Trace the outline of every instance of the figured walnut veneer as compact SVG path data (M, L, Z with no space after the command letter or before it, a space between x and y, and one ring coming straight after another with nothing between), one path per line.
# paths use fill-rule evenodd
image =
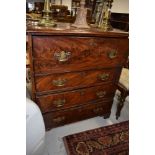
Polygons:
M30 62L32 85L32 98L38 105L43 113L46 129L48 129L81 120L97 116L104 116L106 119L110 114L114 96L117 86L122 68L128 57L128 34L119 32L101 32L97 30L91 29L88 31L85 30L79 31L71 29L63 30L51 29L53 30L45 29L33 29L29 28L27 31L30 58Z
M99 85L103 83L111 82L115 80L115 75L119 69L113 70L115 69L101 69L99 70L94 70L75 72L65 73L53 74L40 76L36 76L35 79L36 88L37 92L41 92L54 91L65 89L64 90L73 88L89 87L87 86ZM61 86L55 85L57 84L53 82L56 81L64 81L64 82Z
M36 73L55 72L73 71L84 70L92 68L101 67L105 66L106 67L112 67L121 65L125 62L128 50L126 48L128 41L124 39L118 39L120 40L113 38L109 39L105 38L100 38L76 37L44 37L38 36L40 37L34 37L33 40L33 48L34 54L33 52L34 62L34 66ZM58 61L57 60L54 56L54 54L63 51L70 52L70 56L66 62L62 63ZM116 58L114 59L109 58L109 52L113 51L114 49L117 53Z
M92 87L82 89L78 89L73 91L67 91L50 95L45 95L38 97L37 98L37 102L38 104L41 108L42 112L47 112L56 110L61 107L62 108L69 108L73 106L81 105L86 103L91 102L98 100L109 99L107 98L113 97L115 91L115 87L112 85L104 85L100 86ZM57 101L62 100L64 101L60 107L60 104L58 103L54 103Z

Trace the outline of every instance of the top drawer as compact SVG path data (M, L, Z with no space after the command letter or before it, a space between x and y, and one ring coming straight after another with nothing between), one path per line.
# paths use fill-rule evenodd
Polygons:
M76 71L97 68L106 67L110 67L121 66L125 61L128 56L128 39L104 38L97 38L75 37L71 37L45 36L33 36L33 53L32 53L34 61L34 69L36 73L49 73L51 72L56 73L72 71Z

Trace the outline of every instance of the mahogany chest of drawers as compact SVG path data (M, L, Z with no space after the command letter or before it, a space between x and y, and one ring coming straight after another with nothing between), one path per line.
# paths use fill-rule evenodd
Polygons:
M27 30L29 51L30 55L30 61L32 84L32 98L38 105L41 109L47 130L61 125L97 116L104 116L105 119L110 116L113 99L123 64L125 63L128 57L128 33L112 32L101 32L93 29L88 31L72 29L62 30L35 29Z

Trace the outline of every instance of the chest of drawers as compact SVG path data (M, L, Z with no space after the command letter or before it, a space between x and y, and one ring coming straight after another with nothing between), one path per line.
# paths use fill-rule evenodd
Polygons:
M97 116L104 116L106 119L110 114L114 96L119 78L122 68L128 57L128 34L117 32L100 32L96 30L82 31L78 31L73 29L63 30L47 30L41 29L35 30L27 30L31 72L32 84L32 99L37 103L41 110L44 118L45 124L47 130L65 124Z

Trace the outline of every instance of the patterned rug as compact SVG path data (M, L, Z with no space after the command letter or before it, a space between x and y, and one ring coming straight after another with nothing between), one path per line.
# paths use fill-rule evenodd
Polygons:
M67 153L69 155L128 155L129 153L129 121L125 121L120 123L95 129L86 131L79 133L71 135L69 135L65 137L63 137L63 139Z

